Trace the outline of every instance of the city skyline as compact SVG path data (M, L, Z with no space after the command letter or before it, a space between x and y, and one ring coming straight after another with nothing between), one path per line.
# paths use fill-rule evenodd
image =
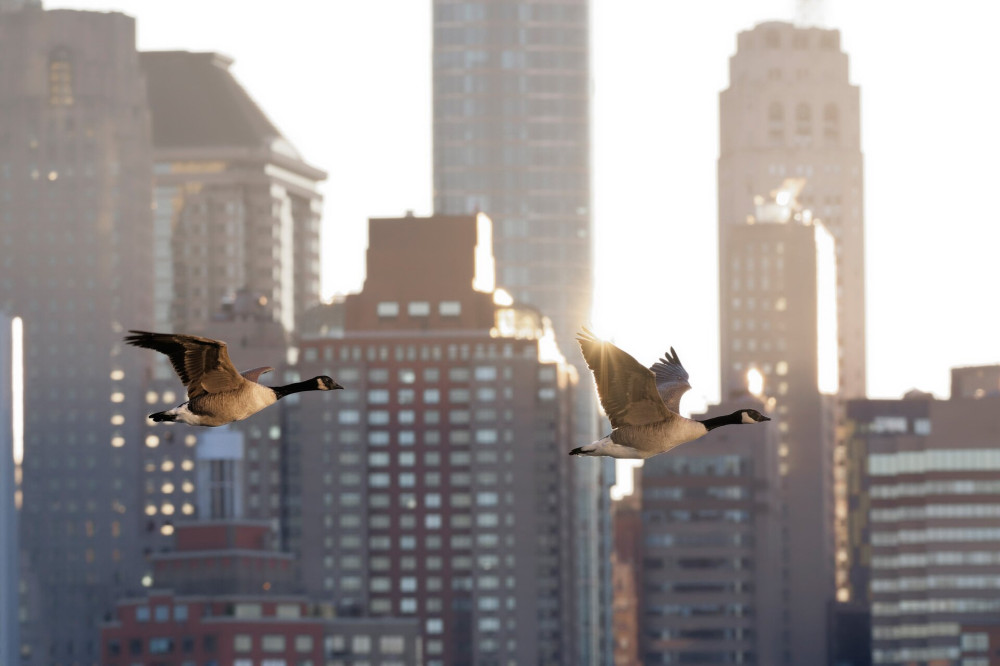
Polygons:
M966 0L950 10L963 20L946 25L935 12L896 2L879 4L879 14L859 4L826 3L823 26L841 29L843 48L850 58L850 80L862 90L862 148L866 161L865 196L868 281L868 395L895 398L913 386L945 397L950 367L995 362L996 325L967 286L989 279L990 250L1000 239L1000 228L982 225L976 195L991 182L985 160L990 146L1000 146L989 68L1000 48L987 38L1000 9ZM593 9L595 276L595 329L650 361L672 344L701 379L681 407L686 412L719 399L715 206L715 162L718 156L718 93L728 85L728 59L736 50L736 34L766 20L794 20L792 1L726 2L675 10L649 2L594 0ZM188 1L78 0L46 3L44 7L124 11L138 18L138 48L216 50L236 59L232 70L309 162L329 171L323 219L324 295L358 291L363 273L364 233L367 217L431 212L431 3L392 2L388 8L395 20L385 23L386 5L323 6L304 0L283 6L282 17L297 28L283 37L269 30L267 49L257 39L274 20L270 7L218 2L208 7ZM694 310L685 320L613 300L636 279L657 281L665 256L686 287L679 296ZM315 62L350 62L304 88L304 78L287 74L298 69L316 77ZM338 104L337 91L365 97L367 104ZM962 345L943 345L956 322L961 322ZM616 273L614 261L631 254L630 273ZM883 37L892 33L896 51L886 53ZM940 220L947 220L948 234L934 233ZM243 29L228 29L237 14ZM939 36L929 49L927 35Z

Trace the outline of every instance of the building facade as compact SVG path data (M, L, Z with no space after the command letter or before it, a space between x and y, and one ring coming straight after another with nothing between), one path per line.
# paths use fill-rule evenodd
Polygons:
M996 631L998 614L996 589L1000 589L1000 559L996 554L1000 533L996 528L996 516L1000 514L1000 486L995 479L998 466L997 435L1000 430L1000 402L997 397L937 399L916 392L901 400L870 400L847 403L858 505L852 513L854 594L871 605L872 664L948 663L990 664L987 650Z
M216 53L143 52L139 57L148 84L155 166L155 296L157 329L199 333L225 304L232 305L239 295L251 294L290 334L304 311L320 302L319 234L322 199L316 188L327 174L305 162L228 70L233 61Z
M302 442L300 486L303 579L338 604L340 615L418 618L428 666L458 665L587 663L576 657L572 608L575 600L571 518L571 408L577 375L557 354L551 329L535 309L516 307L505 293L493 290L490 220L483 215L370 220L367 278L361 293L346 297L343 333L300 342L299 374L329 374L347 388L322 396L323 407L299 405L297 439Z
M23 458L23 332L21 319L12 318L0 309L0 664L15 664L20 660L19 577L19 524L21 463Z
M102 663L108 666L174 663L186 666L201 664L231 664L235 666L305 664L332 666L386 666L423 665L418 625L414 620L365 620L336 618L333 608L298 594L295 556L272 549L272 529L267 522L234 520L186 522L174 533L175 548L154 557L156 587L143 596L119 601L114 618L105 623L101 632Z
M590 0L549 0L470 3L453 0L433 0L433 199L435 213L448 215L484 212L493 220L498 285L508 291L518 303L533 306L552 319L559 347L584 378L590 373L573 343L577 330L591 320L593 276L593 237L591 189L591 133ZM612 548L608 492L615 479L611 461L587 460L580 467L588 473L577 476L575 530L580 535L577 577L579 588L587 591L578 608L582 659L589 663L609 664L612 658L610 557ZM578 394L575 440L584 443L596 440L597 419L596 396L589 388Z
M152 258L150 125L145 84L135 47L135 22L123 14L40 9L29 4L21 10L0 12L0 197L0 305L24 321L25 409L21 545L24 558L22 606L23 664L98 664L98 623L124 590L140 589L141 569L136 557L143 516L137 501L144 359L124 352L120 339L127 327L143 328L151 325L153 277L148 270Z
M769 398L769 412L776 417L783 518L785 522L782 584L788 599L788 609L781 617L784 664L821 663L825 659L829 610L835 595L835 500L834 483L836 395L838 389L837 344L836 264L834 240L823 224L798 205L795 196L803 183L788 178L766 199L758 196L753 215L738 225L728 225L720 259L726 281L720 283L724 389L745 391L757 382L753 390Z
M718 178L720 259L727 255L732 241L728 231L745 223L748 215L754 215L753 197L767 194L784 178L805 178L799 202L822 219L837 243L839 384L842 395L852 398L865 396L865 331L863 165L860 138L860 113L859 88L849 82L847 54L840 50L840 33L835 30L799 27L771 21L739 34L737 53L730 58L730 86L720 94L720 148ZM728 370L731 366L731 351L724 343L721 350L723 396L733 387ZM720 261L720 278L722 285L732 280L727 262ZM724 301L721 315L723 330L727 330L727 313Z
M764 428L720 428L691 448L682 447L666 455L648 459L641 469L642 483L640 663L644 665L702 663L771 665L783 662L782 616L787 607L782 588L784 540L782 536L781 490L777 435L773 423ZM704 416L712 417L756 404L762 411L766 406L747 394L741 401L717 406Z

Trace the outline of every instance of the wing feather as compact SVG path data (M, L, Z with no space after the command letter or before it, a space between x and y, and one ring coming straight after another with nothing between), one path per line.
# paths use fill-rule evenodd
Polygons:
M679 406L681 398L691 387L689 380L689 375L672 346L667 353L649 368L654 374L658 392L667 408L675 413L679 413Z
M208 393L218 393L238 388L246 380L234 367L229 357L226 344L220 341L191 335L154 333L134 330L124 339L128 344L157 351L167 356L176 372L186 387L189 400Z
M613 427L617 428L624 425L641 425L659 422L672 418L657 390L654 373L643 366L630 355L611 343L600 340L584 327L577 337L584 357L594 375L601 404Z

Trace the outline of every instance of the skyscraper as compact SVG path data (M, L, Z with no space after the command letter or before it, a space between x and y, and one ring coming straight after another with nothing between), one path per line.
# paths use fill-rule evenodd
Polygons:
M537 309L514 305L508 295L494 289L490 222L485 215L370 220L367 277L362 292L345 298L344 329L334 337L302 340L298 368L302 375L329 374L348 388L320 396L323 407L302 407L295 417L303 460L301 482L301 546L304 579L341 605L340 614L420 618L428 666L497 663L583 663L576 651L573 607L576 594L570 491L573 472L571 414L577 375L556 351L551 328Z
M860 112L859 89L848 80L848 56L840 50L840 33L835 30L795 27L788 23L763 23L738 35L738 50L730 61L730 86L720 94L720 151L718 173L720 259L729 254L730 228L745 224L748 215L754 215L753 197L769 193L784 178L805 178L805 186L798 198L801 204L821 219L837 241L839 386L844 398L865 396L865 331L863 169L860 141ZM723 329L721 359L723 396L743 386L730 373L733 352L726 339L726 302L722 305ZM724 285L732 281L729 264L720 260L720 281Z
M138 536L142 521L137 484L144 359L123 352L120 339L125 328L151 325L152 259L150 132L145 86L135 47L135 21L121 14L27 8L0 13L0 198L0 302L8 313L22 317L25 334L25 413L21 547L25 556L22 636L26 664L97 664L100 659L97 643L99 621L125 589L139 589Z
M786 632L782 638L784 652L776 656L787 664L822 663L825 659L828 607L834 600L834 442L837 386L836 265L833 239L822 223L798 206L795 197L801 183L791 178L771 194L769 201L758 196L755 214L741 224L727 226L720 263L725 280L720 285L724 387L746 389L755 377L762 385L753 389L773 399L776 422L785 547L781 554L784 568L782 583L788 600L783 622Z
M20 660L19 603L19 541L18 529L20 465L23 453L23 333L21 320L12 318L0 309L0 664L15 664Z
M580 326L590 321L593 282L590 144L590 0L558 0L475 2L433 0L433 202L437 214L472 214L482 211L493 219L498 285L507 290L518 303L534 306L552 319L558 343L583 378L590 375L572 340ZM608 663L612 660L609 490L615 472L610 460L581 463L574 520L579 524L578 585L590 595L580 599L579 617L582 663ZM575 438L583 444L595 439L596 398L587 381L578 396Z
M322 199L316 188L327 174L305 162L228 70L233 61L217 53L143 52L139 58L148 84L155 166L156 322L159 330L180 330L198 334L226 303L232 304L239 294L250 295L290 333L304 311L320 302L319 228Z

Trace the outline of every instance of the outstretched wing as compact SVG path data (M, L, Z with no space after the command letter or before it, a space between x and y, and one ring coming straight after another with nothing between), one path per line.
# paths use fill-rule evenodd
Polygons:
M249 381L259 383L259 377L262 375L273 371L274 367L262 366L245 371L241 373L243 377Z
M689 375L672 347L666 354L649 368L654 374L658 392L667 408L678 414L680 401L684 393L690 390Z
M643 366L630 355L611 343L600 340L584 327L577 337L584 357L595 377L599 397L605 412L614 428L626 425L640 425L659 422L673 418L658 393L653 372Z
M193 399L206 393L218 393L238 388L245 380L231 363L225 342L195 336L179 334L164 334L139 331L130 331L131 335L123 338L128 344L161 352L168 357L174 369L186 387L189 399Z

